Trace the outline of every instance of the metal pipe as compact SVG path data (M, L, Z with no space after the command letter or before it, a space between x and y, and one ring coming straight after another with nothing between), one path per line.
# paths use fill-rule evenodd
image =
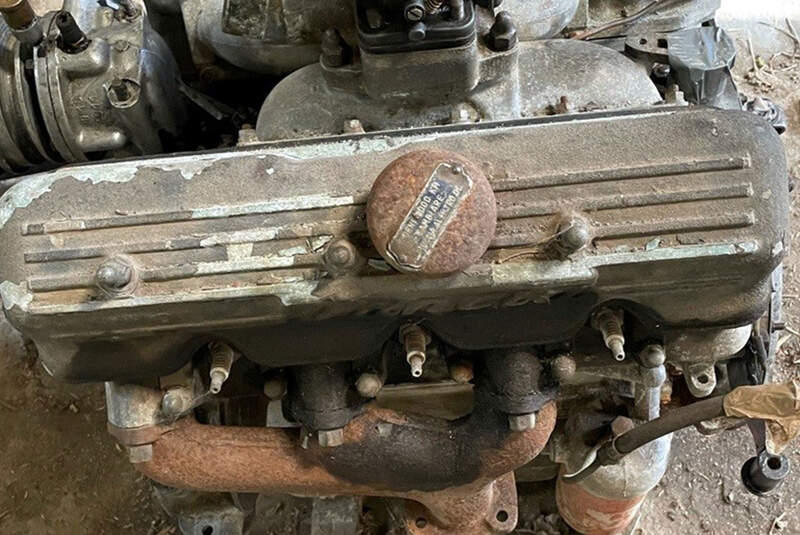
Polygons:
M153 444L153 460L135 465L144 475L167 486L204 491L307 495L362 495L406 498L423 505L408 504L411 529L419 517L441 528L443 533L508 533L516 525L516 499L512 472L537 456L546 443L555 425L556 405L551 402L539 411L536 428L517 433L508 432L505 416L493 412L476 414L457 425L434 419L410 416L388 410L371 407L345 427L343 444L334 450L319 447L312 441L301 441L294 430L201 425L189 419L181 420L162 434Z

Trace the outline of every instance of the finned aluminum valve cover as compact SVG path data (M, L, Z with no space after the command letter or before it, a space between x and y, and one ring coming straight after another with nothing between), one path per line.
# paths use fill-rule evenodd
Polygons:
M760 316L769 298L769 276L783 256L788 214L787 173L782 143L766 121L741 111L654 108L649 110L577 115L265 144L230 151L73 166L25 178L4 195L0 209L0 288L5 310L12 323L37 343L43 361L54 374L76 380L121 379L167 373L183 364L200 345L212 339L226 339L249 358L273 366L359 358L376 352L408 316L425 321L431 332L459 348L478 349L565 340L576 333L597 303L614 299L657 328L738 325ZM365 202L374 180L388 164L405 153L431 148L463 155L485 172L497 198L497 229L489 250L474 266L447 278L425 279L392 270L370 244L365 224ZM354 272L329 275L324 265L326 243L346 237L366 262L354 263ZM120 291L100 291L97 276Z

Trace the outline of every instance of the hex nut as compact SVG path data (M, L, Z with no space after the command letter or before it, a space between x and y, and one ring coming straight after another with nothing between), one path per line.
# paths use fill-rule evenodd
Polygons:
M153 458L153 444L145 444L143 445L132 446L128 448L129 458L130 463L135 464L150 462Z
M346 62L347 58L347 50L344 41L339 33L336 29L330 28L323 33L321 44L321 61L324 66L334 68L343 66Z
M497 52L503 52L511 50L517 45L518 41L517 29L510 14L506 11L502 11L496 15L495 20L487 36L487 43L491 49Z
M529 414L513 415L508 415L509 428L515 432L520 432L534 429L536 425L536 413L527 413Z
M472 363L465 361L461 361L450 366L449 371L451 379L460 384L466 384L473 380L474 376L474 372Z
M325 448L329 448L341 446L344 442L344 428L338 428L336 429L318 431L318 442L321 447Z
M575 360L572 356L566 355L560 355L553 360L551 367L552 373L558 382L561 383L568 381L573 377L577 369L577 365Z
M346 239L342 238L330 241L323 255L323 260L327 270L334 275L338 275L352 270L359 266L361 262L361 258L359 253L353 243Z
M280 375L266 380L263 386L263 391L266 397L271 400L276 401L283 398L285 396L287 389L286 378Z

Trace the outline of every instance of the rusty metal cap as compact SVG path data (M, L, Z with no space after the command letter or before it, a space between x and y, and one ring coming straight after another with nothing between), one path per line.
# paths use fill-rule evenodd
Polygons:
M494 235L496 226L496 203L493 191L484 173L470 161L456 154L438 150L420 150L401 156L388 165L373 184L367 204L367 223L371 238L378 251L388 263L400 271L434 277L447 275L464 269L475 263L486 251Z

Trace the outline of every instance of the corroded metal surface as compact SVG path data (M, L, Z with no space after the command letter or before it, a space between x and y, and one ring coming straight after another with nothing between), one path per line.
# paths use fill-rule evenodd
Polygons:
M457 154L436 150L422 150L406 154L389 164L377 178L371 189L366 208L368 229L374 245L388 262L400 271L432 276L443 276L469 267L485 253L494 235L496 224L496 207L494 194L483 172L467 159Z
M556 499L559 511L562 517L572 528L585 535L614 535L623 531L635 518L647 494L627 498L613 499L597 496L591 493L579 484L566 484L559 478L556 485Z
M310 439L304 448L296 429L207 426L188 420L178 422L153 443L153 459L135 467L153 480L169 486L205 491L308 495L361 495L405 498L422 505L410 504L407 511L407 525L419 526L421 517L432 533L463 534L508 533L516 526L516 497L511 472L536 457L547 441L555 425L556 406L552 403L540 410L537 427L524 432L512 433L499 427L506 421L501 417L493 424L481 416L454 427L439 420L408 416L384 409L370 409L352 421L344 430L344 444L334 449L320 448Z
M375 353L410 315L426 321L426 328L456 347L475 349L540 343L571 338L599 300L634 302L639 312L665 328L741 325L760 315L769 295L769 275L783 257L788 208L787 175L781 142L768 123L749 113L694 108L591 114L256 145L234 151L69 167L24 179L5 194L0 205L0 247L13 253L0 257L0 292L11 323L36 341L43 361L54 374L84 381L163 374L179 368L209 335L224 338L246 357L277 367L326 360L351 360ZM465 155L488 176L497 200L498 227L488 251L472 267L446 278L428 279L392 272L370 246L365 223L365 203L373 181L389 163L412 151L434 148ZM122 253L137 263L139 283L132 295L106 299L95 285L95 273L107 258ZM326 243L345 236L368 261L345 276L331 278L325 268ZM563 248L551 246L563 221L580 217L592 242L564 257ZM569 314L553 312L562 305Z

